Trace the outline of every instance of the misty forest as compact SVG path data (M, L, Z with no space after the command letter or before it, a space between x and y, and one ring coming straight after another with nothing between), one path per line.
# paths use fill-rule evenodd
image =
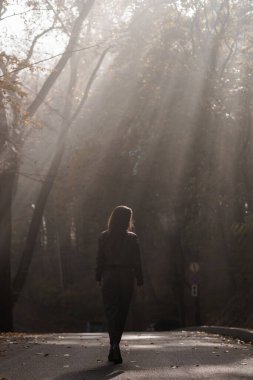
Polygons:
M0 54L0 331L97 331L104 328L104 317L100 291L97 287L94 274L98 236L107 226L107 219L116 205L127 205L134 210L135 230L140 238L145 286L136 290L127 322L128 330L165 329L202 324L253 327L253 128L253 4L250 0L0 0L1 49Z

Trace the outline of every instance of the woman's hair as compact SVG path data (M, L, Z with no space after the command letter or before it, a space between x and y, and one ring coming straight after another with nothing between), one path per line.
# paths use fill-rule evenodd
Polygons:
M126 206L119 206L115 207L110 216L108 222L108 228L110 232L116 232L131 231L133 228L133 213L132 209Z

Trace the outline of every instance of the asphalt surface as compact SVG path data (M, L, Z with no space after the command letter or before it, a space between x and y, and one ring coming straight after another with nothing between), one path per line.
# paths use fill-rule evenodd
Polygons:
M92 380L115 379L119 380L152 379L194 380L201 379L232 380L253 379L253 346L241 341L204 332L177 331L177 332L126 333L121 344L123 364L115 365L107 362L108 344L107 334L70 334L32 335L28 336L22 334L0 335L0 380Z

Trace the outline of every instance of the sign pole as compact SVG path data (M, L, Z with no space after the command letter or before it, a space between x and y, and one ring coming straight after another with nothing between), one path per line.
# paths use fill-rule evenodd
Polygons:
M199 276L198 271L199 273L200 266L198 262L191 262L189 268L192 273L191 280L191 296L194 297L195 297L195 313L194 320L195 318L195 323L197 326L201 325L200 305L199 294Z

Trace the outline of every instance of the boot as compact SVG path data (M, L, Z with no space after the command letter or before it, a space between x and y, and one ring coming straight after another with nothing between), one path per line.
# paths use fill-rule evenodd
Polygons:
M120 350L119 345L120 344L115 344L112 346L112 350L113 354L112 357L112 361L116 364L121 364L123 360L122 359Z
M113 362L114 361L113 358L113 346L111 343L108 357L108 361L110 362Z

